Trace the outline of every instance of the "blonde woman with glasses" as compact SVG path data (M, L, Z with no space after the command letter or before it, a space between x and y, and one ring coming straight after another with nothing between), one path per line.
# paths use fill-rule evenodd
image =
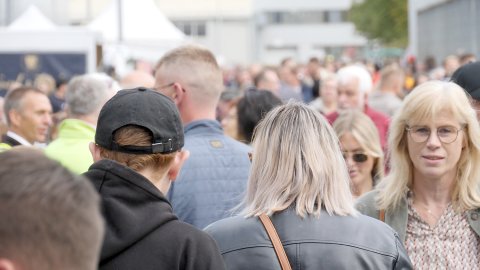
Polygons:
M240 216L232 217L215 222L205 229L217 242L228 269L281 269L267 232L258 217L264 214L269 215L278 234L292 269L411 269L411 265L403 247L394 231L386 225L378 221L359 214L353 209L353 198L350 192L348 171L340 149L338 140L333 130L321 114L305 105L297 103L289 103L271 110L255 129L253 142L252 167L248 183L247 193L242 205L243 211Z
M363 213L383 220L398 232L416 269L480 269L480 148L480 130L476 115L464 90L454 83L430 81L416 87L405 99L402 106L393 119L391 127L388 147L391 153L390 166L390 174L380 182L376 190L366 194L357 201L357 208Z
M384 161L383 152L377 128L371 119L361 111L357 110L348 110L341 113L334 123L333 127L340 141L340 145L342 150L343 156L347 165L350 179L352 194L356 198L367 192L372 190L378 180L382 178L384 174Z

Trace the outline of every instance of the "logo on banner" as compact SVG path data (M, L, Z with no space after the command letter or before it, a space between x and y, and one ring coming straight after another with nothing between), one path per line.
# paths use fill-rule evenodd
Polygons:
M39 59L38 55L34 54L26 54L24 57L24 62L25 66L28 71L34 71L38 69L39 67Z

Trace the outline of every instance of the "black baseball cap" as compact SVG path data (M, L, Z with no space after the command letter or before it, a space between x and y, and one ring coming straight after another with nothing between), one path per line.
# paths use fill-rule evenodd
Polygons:
M131 89L121 90L104 105L99 115L95 137L95 143L106 149L114 151L135 154L150 154L157 153L168 154L180 150L184 144L184 137L183 128L179 113L175 105L170 98L158 92L142 87ZM152 136L152 144L147 146L125 145L118 144L114 139L114 134L118 129L128 125L133 125L145 128L151 132Z
M476 61L478 62L474 62L466 64L457 69L452 76L451 81L459 85L463 88L469 93L472 98L476 100L480 100L480 61Z

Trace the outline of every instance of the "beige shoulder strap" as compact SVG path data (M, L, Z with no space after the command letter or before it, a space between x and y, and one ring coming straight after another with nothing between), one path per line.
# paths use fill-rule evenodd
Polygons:
M260 214L259 218L265 228L270 239L272 243L278 259L280 263L282 270L290 270L292 269L287 256L284 249L279 237L274 226L269 217L265 214Z
M379 220L383 222L385 222L385 209L381 209L379 212Z

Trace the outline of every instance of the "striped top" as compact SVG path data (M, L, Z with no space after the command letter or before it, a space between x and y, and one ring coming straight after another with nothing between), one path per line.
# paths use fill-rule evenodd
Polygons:
M410 191L407 198L408 205L408 217L405 243L405 247L415 269L480 269L480 239L469 225L466 212L456 212L450 203L447 208L439 219L436 225L432 227L426 222L422 218L413 206L413 197Z

